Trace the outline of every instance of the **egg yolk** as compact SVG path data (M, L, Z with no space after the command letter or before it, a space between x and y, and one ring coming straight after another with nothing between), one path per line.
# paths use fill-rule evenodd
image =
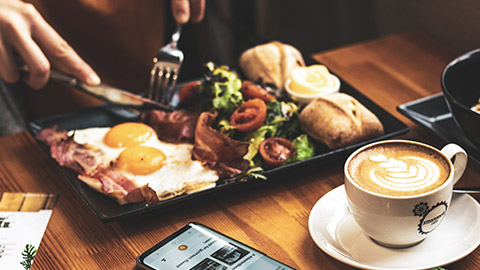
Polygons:
M154 132L152 128L142 123L128 122L113 126L106 134L104 138L104 143L109 146L114 148L121 147L126 147L140 144L144 142L150 138Z
M133 146L127 148L123 151L119 155L116 162L116 166L122 170L138 175L147 175L152 173L158 170L165 164L166 160L166 155L159 149L147 146Z

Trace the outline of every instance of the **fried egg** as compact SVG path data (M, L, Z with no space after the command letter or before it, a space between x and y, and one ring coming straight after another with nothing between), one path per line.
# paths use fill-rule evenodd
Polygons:
M124 176L139 186L147 185L156 192L160 200L177 195L213 187L219 178L217 172L205 167L198 161L191 159L192 144L187 143L175 144L163 142L158 139L154 130L143 123L128 122L111 127L97 127L70 131L74 134L73 140L80 144L87 144L93 147L101 149L104 153L104 164L110 164L117 170L121 171Z

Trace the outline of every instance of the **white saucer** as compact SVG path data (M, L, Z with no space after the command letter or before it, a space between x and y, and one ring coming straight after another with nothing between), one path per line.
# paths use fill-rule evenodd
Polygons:
M375 243L363 233L347 210L344 185L336 188L325 195L314 205L309 217L309 231L315 243L327 254L342 262L355 267L367 269L428 269L448 264L458 260L466 256L476 249L480 243L480 204L468 194L453 194L450 208L442 223L421 243L413 247L401 249L386 248Z

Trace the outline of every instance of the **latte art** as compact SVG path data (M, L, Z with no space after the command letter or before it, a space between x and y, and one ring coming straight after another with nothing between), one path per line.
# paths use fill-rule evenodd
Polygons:
M423 158L412 156L405 156L400 159L392 158L388 158L384 155L377 155L370 157L370 160L374 162L378 162L379 167L373 167L369 174L371 180L378 185L387 189L406 191L410 191L414 190L423 189L435 183L440 178L440 168L435 163Z
M389 143L387 144L379 144L365 149L354 156L348 166L348 170L353 180L362 187L370 191L391 196L409 196L424 193L434 189L438 187L444 183L450 174L450 169L448 161L444 157L433 150L420 145L414 144Z

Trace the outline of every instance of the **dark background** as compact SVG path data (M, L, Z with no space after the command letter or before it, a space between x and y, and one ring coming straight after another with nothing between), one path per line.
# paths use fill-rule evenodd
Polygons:
M199 75L198 64L211 60L216 62L235 66L240 53L253 44L276 40L293 45L303 52L319 52L379 37L397 32L420 29L461 53L480 47L480 2L473 0L457 0L453 1L443 0L406 1L386 0L337 0L333 1L315 0L230 0L207 0L207 7L204 21L199 24L185 26L180 45L185 52L187 64L183 66L183 79L192 78ZM173 29L172 25L167 29Z

